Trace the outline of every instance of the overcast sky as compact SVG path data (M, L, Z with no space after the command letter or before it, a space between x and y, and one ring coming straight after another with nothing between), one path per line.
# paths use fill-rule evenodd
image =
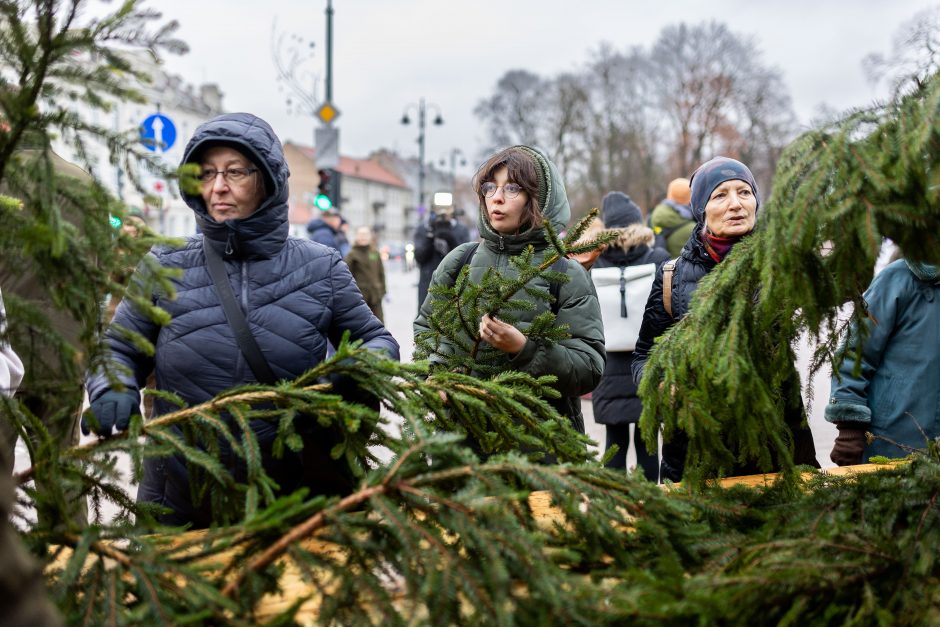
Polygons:
M871 52L888 53L899 26L924 9L937 4L923 0L665 0L638 2L631 0L505 0L497 2L454 0L333 0L333 101L342 113L338 121L342 154L360 157L379 147L393 148L406 155L417 155L417 127L399 124L405 108L422 98L438 106L446 125L427 127L427 160L438 160L459 147L471 162L464 171L477 164L485 130L471 111L479 99L491 95L498 78L509 69L523 68L546 77L582 67L599 44L605 41L622 50L634 45L649 46L665 25L716 20L727 24L733 32L754 37L765 64L781 69L800 122L807 125L821 103L840 110L869 103L886 92L867 83L860 61ZM312 144L313 118L288 114L284 93L279 92L272 56L272 24L281 32L315 42L310 69L320 77L319 95L322 99L325 61L325 0L154 0L148 4L181 23L179 34L191 47L189 55L167 58L168 69L192 83L214 82L221 88L228 111L250 111L268 120L282 139Z

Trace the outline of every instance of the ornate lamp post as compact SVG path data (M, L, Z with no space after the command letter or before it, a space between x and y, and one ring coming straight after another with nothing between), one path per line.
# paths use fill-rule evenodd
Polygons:
M429 107L434 110L436 114L433 120L433 124L441 126L444 122L439 107L433 104L426 104L422 97L417 105L411 104L406 107L400 122L404 125L410 124L411 120L408 114L412 108L416 108L418 115L418 124L419 134L418 138L419 152L418 195L417 211L420 216L425 212L424 195L425 167L425 140L427 111Z

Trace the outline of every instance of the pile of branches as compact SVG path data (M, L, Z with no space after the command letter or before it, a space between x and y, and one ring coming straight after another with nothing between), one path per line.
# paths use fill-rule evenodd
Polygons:
M291 624L307 599L316 601L319 622L502 624L581 623L937 623L940 463L934 444L908 466L848 480L815 475L804 484L795 473L770 488L721 490L699 480L667 493L640 477L607 470L589 454L585 443L550 406L552 380L511 372L470 376L480 361L433 369L428 362L400 364L343 341L335 355L292 383L235 388L200 406L180 408L149 422L132 421L125 435L66 449L21 401L3 398L2 417L28 438L31 467L16 476L19 500L40 510L39 522L14 511L15 528L0 524L0 541L24 544L43 568L46 593L68 624ZM761 230L702 285L697 306L655 349L643 385L652 416L661 415L667 430L693 417L714 398L737 400L705 417L693 470L720 470L726 455L755 455L764 449L709 446L734 429L760 434L780 419L772 378L797 329L834 325L833 310L867 285L876 244L887 233L918 259L938 259L935 169L937 79L908 99L801 138L785 156L776 196L763 211ZM10 130L0 130L0 250L18 256L47 276L59 313L82 323L81 349L62 347L60 380L64 386L101 361L100 308L105 294L121 290L114 278L148 241L113 235L101 226L124 210L97 183L79 193L54 172L49 144L56 134L74 141L81 156L88 137L108 142L116 160L134 157L133 138L87 124L61 104L73 98L106 110L109 98L135 98L132 79L143 80L112 46L180 50L171 25L149 29L158 16L130 0L106 17L80 28L83 1L34 3L0 2L0 56L18 82L0 78L0 105ZM342 435L325 463L345 464L359 481L352 493L334 498L298 492L279 498L260 460L250 421L271 420L278 424L277 451L297 450L303 420ZM134 480L139 479L145 458L171 454L183 456L222 525L196 535L156 523L157 508L138 505L123 491L117 456L129 455ZM509 319L526 282L492 276L476 287L463 276L441 297L455 299L468 318L498 311ZM518 268L520 276L556 279L548 270L555 257L591 248L576 243L584 224L563 240L549 232L552 254L537 268ZM265 609L268 596L282 588L288 565L305 582L302 594L275 616ZM134 304L147 307L144 295L171 285L164 270L143 265ZM347 379L382 404L380 414L324 382ZM8 312L46 333L56 328L43 314L12 301ZM224 440L247 471L236 479L212 452ZM80 526L68 516L76 494L91 500L93 524ZM564 337L547 315L530 331L550 342ZM683 404L651 393L660 382L683 390ZM457 326L441 323L437 331L474 345L474 324L459 339ZM560 461L546 466L520 453L536 447ZM467 433L488 444L484 462L464 443ZM78 210L87 223L80 228L63 220L63 206ZM536 493L557 513L547 519L534 505ZM105 499L118 508L112 520L99 515ZM756 447L780 446L770 436L757 439ZM928 234L914 253L912 233ZM395 429L382 417L395 414L402 424ZM6 569L0 587L19 574ZM37 153L22 159L27 140Z

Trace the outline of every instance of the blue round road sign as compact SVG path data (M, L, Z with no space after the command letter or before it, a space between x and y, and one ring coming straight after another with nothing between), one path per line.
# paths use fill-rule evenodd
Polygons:
M175 143L177 134L175 126L171 119L161 113L149 115L142 123L140 129L140 136L144 147L153 152L167 152Z

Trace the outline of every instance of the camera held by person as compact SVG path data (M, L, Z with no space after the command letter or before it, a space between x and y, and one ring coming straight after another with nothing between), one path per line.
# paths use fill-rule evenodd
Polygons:
M469 241L470 237L467 228L457 220L458 211L452 206L436 207L434 212L429 215L427 221L418 226L415 236L415 257L420 269L418 303L419 307L426 297L432 274L444 257L460 244Z

